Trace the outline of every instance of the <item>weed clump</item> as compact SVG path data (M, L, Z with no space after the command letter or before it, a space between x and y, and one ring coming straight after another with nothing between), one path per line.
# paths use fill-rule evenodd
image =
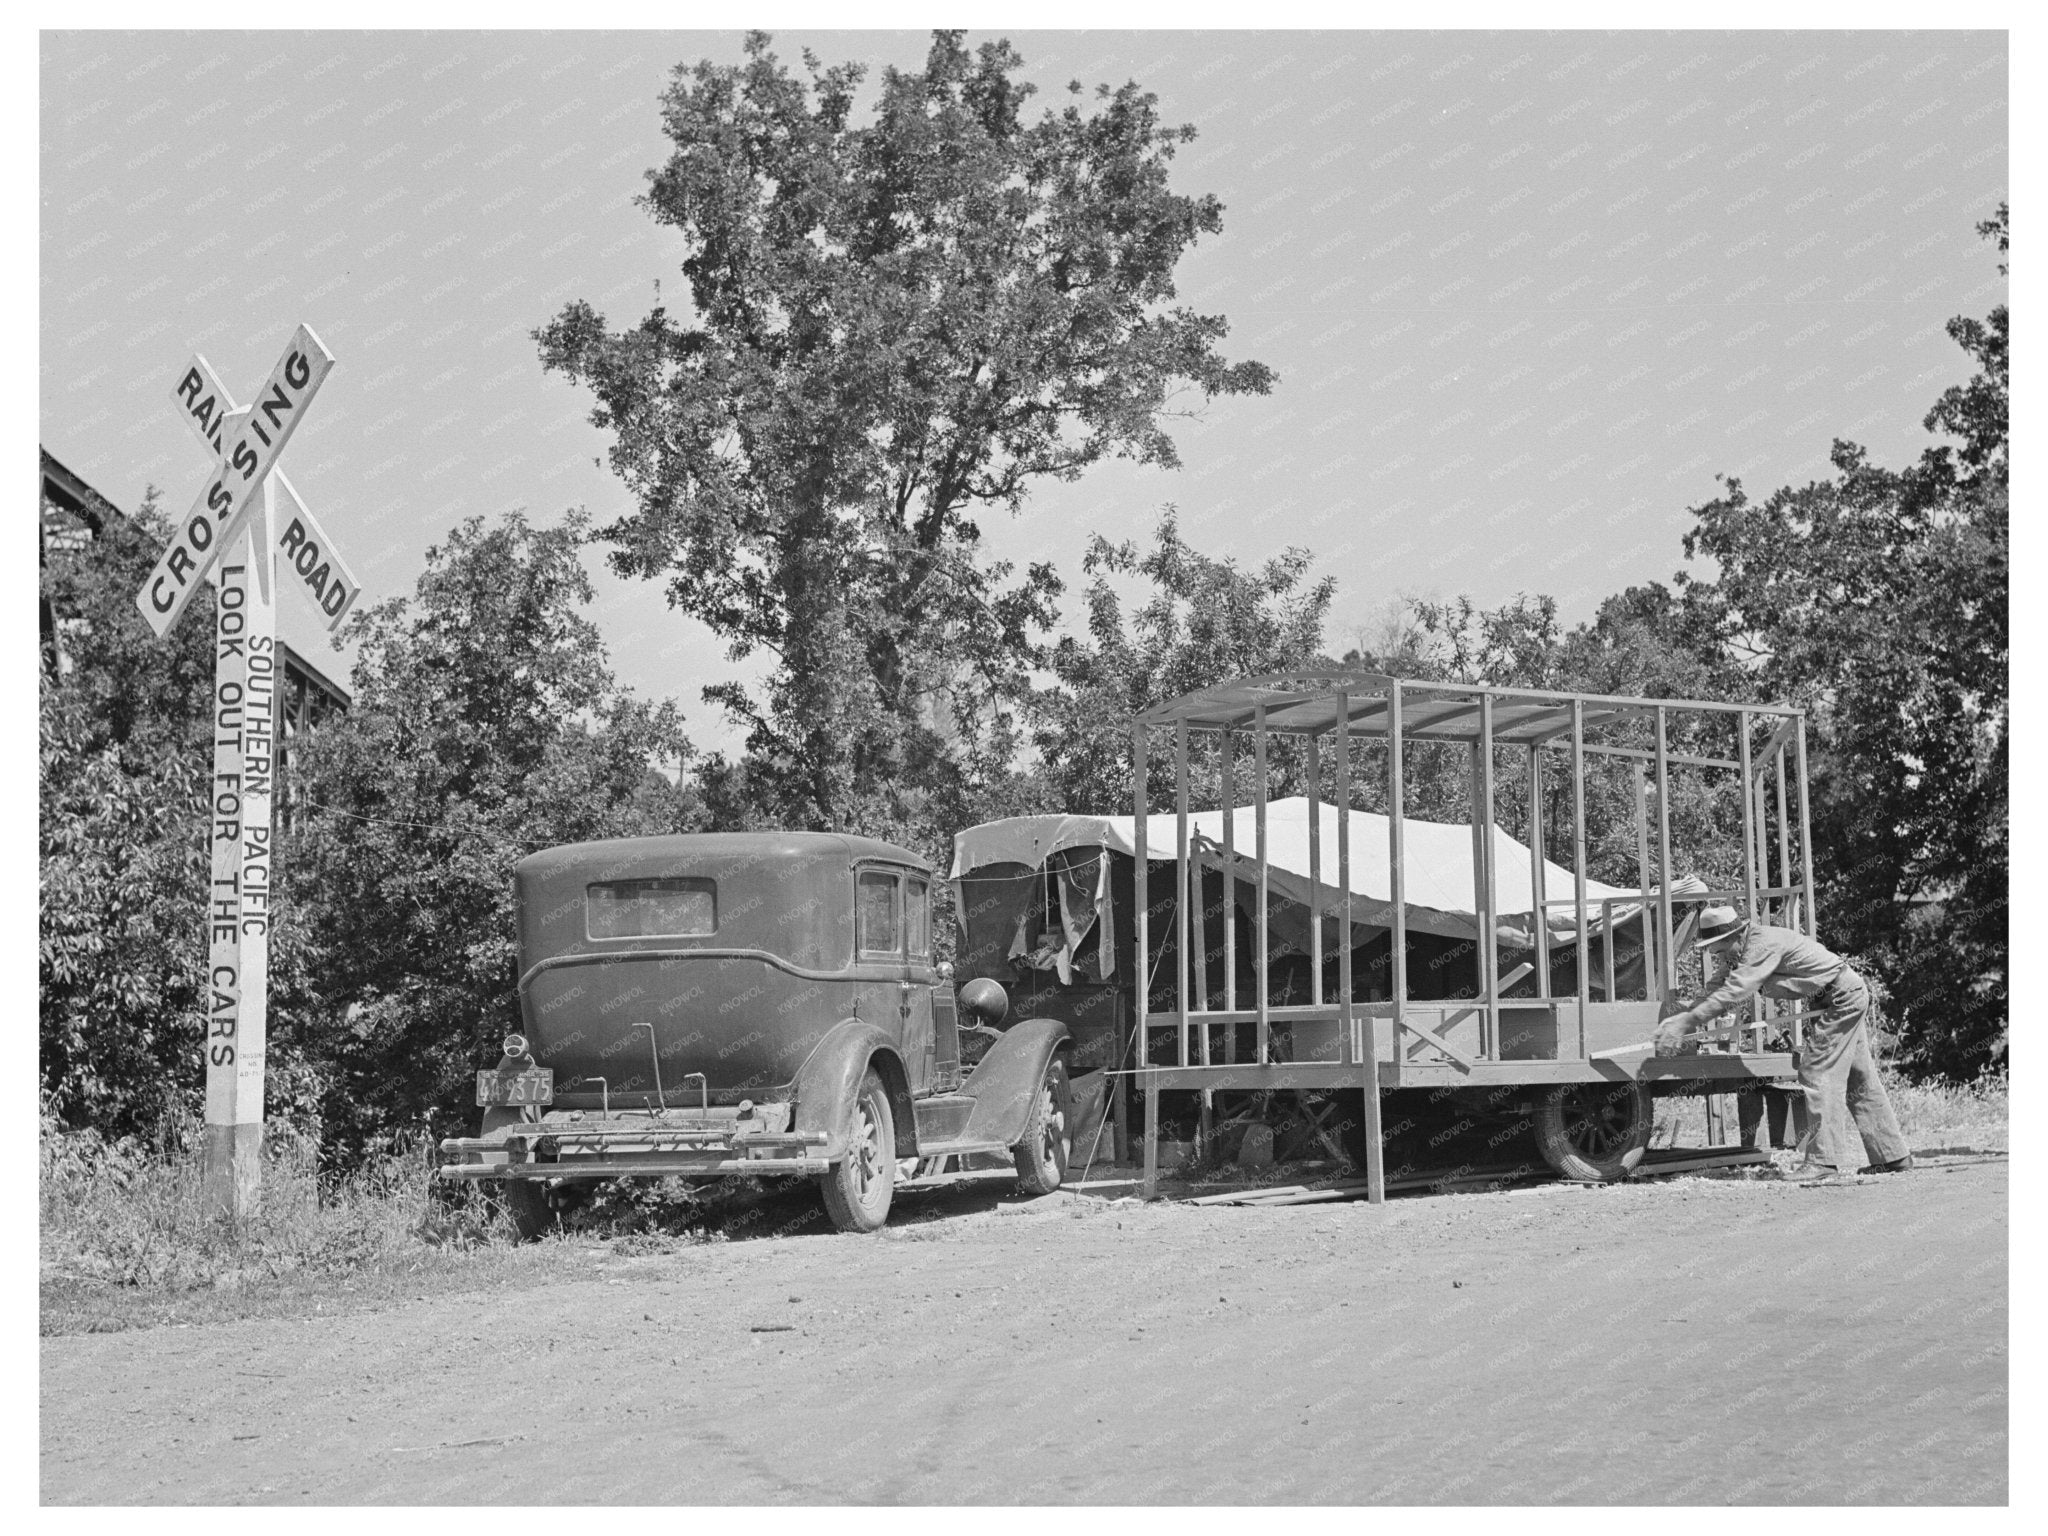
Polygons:
M1879 1069L1906 1140L1917 1155L2008 1151L2009 1079L2006 1071L1986 1072L1970 1082L1927 1081L1918 1083L1901 1076L1887 1064ZM1682 1096L1658 1099L1653 1146L1708 1146L1706 1112L1702 1097ZM1733 1094L1723 1096L1728 1109L1725 1133L1731 1140L1736 1132Z
M2009 1074L2002 1070L1987 1070L1968 1082L1943 1081L1909 1082L1886 1072L1886 1086L1903 1131L1914 1150L1921 1153L2009 1151Z
M152 1144L129 1137L111 1141L93 1130L67 1130L45 1113L39 1135L41 1271L44 1282L90 1288L176 1290L210 1287L227 1290L294 1275L340 1275L412 1265L429 1246L471 1247L499 1236L503 1218L469 1191L432 1192L423 1147L396 1136L346 1176L321 1175L316 1145L283 1127L273 1127L264 1147L261 1185L255 1208L238 1221L217 1210L201 1194L201 1125L187 1117L168 1120Z

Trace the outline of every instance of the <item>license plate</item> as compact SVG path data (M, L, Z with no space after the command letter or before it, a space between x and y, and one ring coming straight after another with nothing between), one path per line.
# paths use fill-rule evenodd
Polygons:
M535 1068L513 1073L505 1073L489 1070L479 1070L477 1077L476 1104L485 1107L512 1106L546 1106L552 1103L553 1089L553 1070L546 1068Z

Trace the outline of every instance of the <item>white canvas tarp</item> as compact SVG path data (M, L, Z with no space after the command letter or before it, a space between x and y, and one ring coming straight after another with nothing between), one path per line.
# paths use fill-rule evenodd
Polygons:
M1403 818L1407 924L1411 930L1455 938L1476 937L1478 928L1472 828ZM953 877L996 863L1015 863L1036 869L1062 848L1103 848L1132 857L1136 854L1134 816L1045 816L1013 818L978 825L956 835ZM1354 924L1381 929L1392 925L1389 817L1353 809L1349 829ZM1270 801L1267 811L1267 875L1274 896L1305 906L1309 903L1310 818L1305 796ZM1494 910L1502 939L1527 945L1533 909L1530 850L1495 825L1493 836ZM1338 809L1321 804L1321 896L1326 913L1337 911ZM1193 857L1204 867L1221 870L1222 812L1207 810L1189 815ZM1598 902L1613 898L1612 923L1632 921L1640 903L1639 892L1587 881L1589 930L1597 934L1605 927ZM1255 877L1256 830L1254 809L1235 810L1233 832L1241 880ZM1156 861L1176 857L1177 819L1168 812L1147 817L1148 855ZM1550 907L1547 938L1552 945L1575 940L1578 927L1571 906ZM1575 894L1571 871L1545 860L1546 901L1567 901ZM1674 896L1696 883L1688 880L1674 885Z

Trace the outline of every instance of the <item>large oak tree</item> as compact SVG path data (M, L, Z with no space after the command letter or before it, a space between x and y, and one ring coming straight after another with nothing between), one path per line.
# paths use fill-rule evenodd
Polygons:
M764 650L777 662L762 698L730 684L710 692L750 728L745 765L714 765L706 783L727 817L891 832L928 841L967 811L976 779L1003 772L1017 743L1014 713L1059 587L1048 562L1017 572L983 556L978 516L1021 509L1034 482L1072 479L1107 456L1174 467L1170 420L1211 397L1269 390L1270 370L1219 356L1226 321L1175 303L1174 266L1199 238L1222 228L1218 201L1169 188L1170 159L1194 130L1161 125L1154 97L1127 83L1031 116L1018 53L1001 40L970 51L955 32L936 33L922 73L885 69L871 108L859 111L864 69L805 57L800 79L753 33L742 65L679 67L661 105L672 156L650 175L642 206L681 237L688 302L617 330L580 300L536 333L545 365L589 386L636 510L605 532L620 572L664 580L671 603L705 621L738 658Z

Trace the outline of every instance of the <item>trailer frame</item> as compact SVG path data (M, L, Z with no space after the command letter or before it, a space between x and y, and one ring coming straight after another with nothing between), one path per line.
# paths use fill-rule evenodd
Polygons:
M1804 712L1791 706L1617 696L1392 677L1358 670L1260 674L1219 683L1141 712L1131 723L1135 844L1135 1081L1144 1098L1143 1195L1156 1197L1161 1092L1198 1089L1205 1112L1215 1090L1363 1089L1369 1200L1385 1200L1380 1094L1390 1090L1632 1081L1712 1093L1793 1076L1804 1015L1794 1010L1767 1016L1761 999L1725 1036L1735 1049L1670 1058L1587 1052L1590 1022L1639 1024L1652 1031L1674 1002L1679 954L1692 924L1674 921L1669 790L1673 768L1738 773L1742 787L1741 887L1684 893L1688 905L1712 901L1814 935L1815 914ZM1478 997L1437 999L1410 997L1403 859L1405 753L1416 743L1465 744L1470 748ZM1335 900L1325 900L1320 796L1324 753L1334 753L1333 804L1350 807L1357 745L1385 742L1391 914L1390 999L1357 1001L1352 978L1353 894L1349 815L1337 816ZM1271 1004L1267 827L1272 742L1302 742L1309 780L1311 1002L1282 1008ZM1625 760L1633 766L1646 997L1614 1000L1613 899L1588 902L1585 774L1589 757ZM1529 968L1501 978L1493 861L1497 753L1505 747L1528 752L1535 997L1502 998ZM1200 893L1201 866L1190 845L1190 748L1203 737L1217 743L1222 822L1224 1009L1191 974L1208 949ZM1150 1010L1150 758L1155 741L1169 748L1173 781L1175 1009ZM1562 755L1571 783L1572 896L1548 894L1541 789L1549 754ZM1671 718L1686 711L1733 717L1737 750L1731 759L1670 750ZM1274 1023L1335 1023L1340 1057L1334 1062L1274 1062L1269 1054ZM1546 1012L1557 1032L1555 1059L1504 1058L1500 1033L1503 1010ZM1576 929L1575 996L1552 996L1547 915L1568 907ZM1257 885L1251 1007L1240 1006L1235 941L1239 884ZM1252 737L1254 851L1247 875L1234 841L1240 741ZM1607 935L1605 1002L1591 1000L1589 914L1599 905ZM1337 998L1324 997L1323 916L1332 907L1340 928ZM1609 729L1646 720L1652 729L1649 748L1599 739ZM1444 1037L1451 1023L1478 1019L1477 1051ZM1171 1029L1176 1060L1152 1060L1150 1031ZM1238 1024L1255 1026L1255 1060L1235 1061ZM1391 1021L1392 1060L1377 1060L1373 1020ZM1766 1035L1789 1028L1792 1052L1764 1050ZM1787 756L1798 788L1796 822L1788 789ZM1778 860L1773 884L1768 832L1775 824ZM1215 1060L1215 1026L1225 1024L1223 1062Z

